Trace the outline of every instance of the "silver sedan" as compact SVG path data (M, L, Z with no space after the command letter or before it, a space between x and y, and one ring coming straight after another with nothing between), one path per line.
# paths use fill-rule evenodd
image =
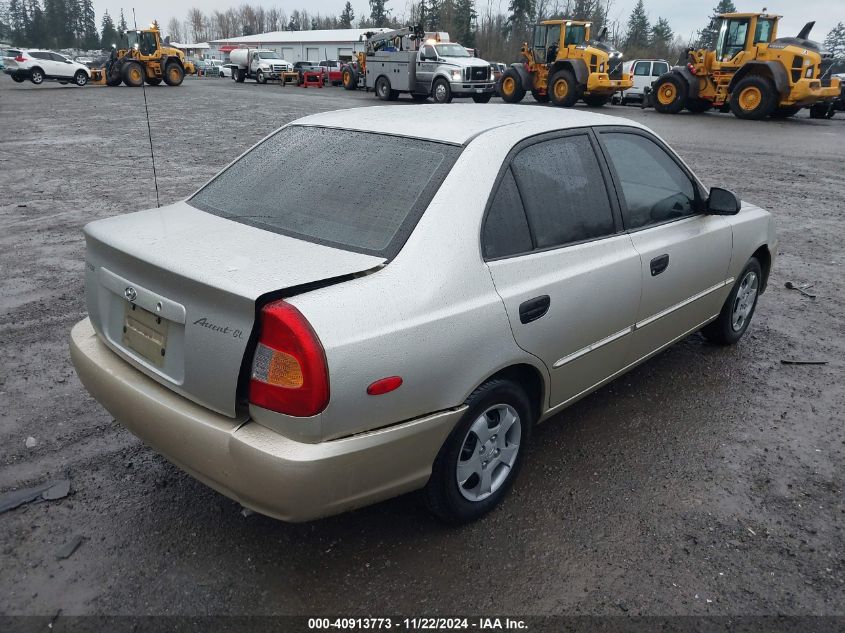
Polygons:
M193 476L252 509L284 520L301 521L336 513L418 489L434 514L452 523L476 519L502 501L525 458L532 427L686 336L699 330L715 344L735 344L748 328L778 250L771 215L720 188L706 189L679 157L653 132L628 120L575 110L564 112L505 104L364 108L309 116L279 129L241 156L190 198L176 204L93 222L85 228L88 317L71 330L71 355L83 384L123 425Z

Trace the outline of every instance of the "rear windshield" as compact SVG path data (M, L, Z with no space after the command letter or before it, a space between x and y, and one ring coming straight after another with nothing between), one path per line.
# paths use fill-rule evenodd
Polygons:
M305 240L391 259L400 250L461 151L460 147L448 144L380 134L307 126L289 126L280 130L234 163L191 198L190 203L201 210L245 224Z

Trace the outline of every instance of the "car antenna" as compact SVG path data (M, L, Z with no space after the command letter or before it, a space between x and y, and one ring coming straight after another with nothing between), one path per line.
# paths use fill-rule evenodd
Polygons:
M142 92L144 101L146 121L147 123L151 158L156 198L156 206L160 207L159 189L157 183L157 176L150 122L148 107L145 89L146 81L146 77L142 83ZM134 7L132 8L133 20L136 31L137 31L137 20ZM146 68L143 73L146 75Z

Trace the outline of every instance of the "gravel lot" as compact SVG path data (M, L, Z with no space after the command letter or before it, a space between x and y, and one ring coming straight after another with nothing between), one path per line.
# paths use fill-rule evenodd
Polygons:
M604 108L605 112L642 121L660 133L709 184L720 184L773 211L778 221L782 251L748 334L735 349L710 347L696 334L538 428L533 449L512 494L498 511L468 528L448 529L430 518L412 495L318 522L293 526L251 514L179 471L118 425L82 388L68 359L69 328L84 315L82 226L89 221L156 205L141 90L18 85L0 76L0 493L69 475L73 491L62 500L28 504L0 515L0 614L446 614L463 613L660 615L795 614L845 615L845 387L843 381L844 336L845 118L812 122L804 113L789 121L746 122L721 114L665 116L631 107ZM372 94L190 79L180 88L147 89L162 205L183 198L230 160L279 125L312 112L377 104ZM815 301L784 288L785 281L814 284ZM782 366L783 358L828 360L821 366ZM56 556L77 535L85 539L69 559Z

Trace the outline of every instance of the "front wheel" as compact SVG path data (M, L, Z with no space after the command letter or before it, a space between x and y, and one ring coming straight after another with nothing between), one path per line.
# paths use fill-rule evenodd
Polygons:
M738 118L750 120L760 120L769 116L777 106L777 96L773 85L768 79L758 76L749 76L739 81L729 97L730 111Z
M508 68L501 78L499 85L499 92L503 100L508 103L519 103L526 96L526 91L522 83L519 73L514 68Z
M477 94L472 96L472 100L476 103L484 104L489 102L492 98L492 94L486 93L488 94Z
M137 62L129 62L124 65L121 71L123 81L127 86L134 87L141 87L143 84L145 75L143 66Z
M523 388L510 380L492 379L476 389L466 401L467 409L460 421L442 446L433 464L431 477L424 490L424 499L430 511L444 521L455 524L465 523L478 519L501 502L516 477L527 447L532 425L532 406Z
M31 69L30 76L30 80L33 84L38 85L42 84L44 80L44 73L39 68Z
M266 84L267 82L266 76L264 75L263 71L259 70L256 76L256 81L260 84Z
M74 75L74 81L76 85L81 87L86 85L88 81L88 75L84 71L80 70Z
M703 328L702 333L709 341L721 345L732 345L739 341L747 329L755 310L758 296L763 280L762 268L758 260L752 257L744 268L725 302L717 319Z
M683 79L675 75L670 75L659 78L653 87L653 101L655 110L660 113L673 114L677 114L685 107L686 101L686 86Z
M574 75L571 71L565 69L555 73L549 81L548 90L553 104L560 107L573 107L578 100L580 95Z
M452 102L452 94L451 87L447 81L443 79L439 79L435 81L432 90L432 95L435 103L444 104Z

